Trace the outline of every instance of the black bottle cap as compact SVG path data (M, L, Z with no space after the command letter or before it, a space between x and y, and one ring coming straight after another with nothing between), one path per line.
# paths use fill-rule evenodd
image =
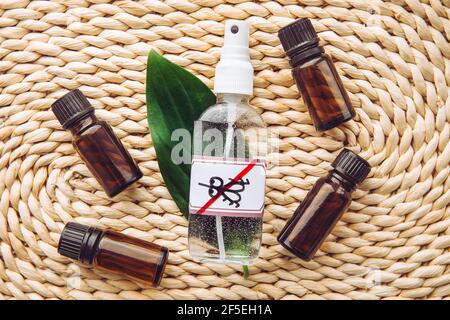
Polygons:
M66 94L57 100L52 104L52 110L55 115L65 130L69 127L76 121L80 119L89 114L94 112L94 108L93 108L88 100L80 90L76 89Z
M279 30L278 35L281 43L284 50L291 60L297 60L314 54L323 52L322 48L318 47L319 39L310 20L308 18L304 18L295 21Z
M357 155L349 149L345 149L341 151L331 165L335 170L344 176L352 182L356 184L360 183L366 178L370 171L371 167L367 161Z
M104 231L98 228L88 226L73 222L66 223L66 225L61 234L58 246L58 253L62 255L81 262L91 264L93 261L98 243L104 233Z

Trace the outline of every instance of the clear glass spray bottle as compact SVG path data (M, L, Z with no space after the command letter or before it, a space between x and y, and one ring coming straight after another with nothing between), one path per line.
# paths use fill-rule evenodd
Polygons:
M217 95L217 103L206 110L195 124L193 146L193 159L190 188L189 249L191 255L195 260L212 262L250 264L258 255L261 243L262 221L264 205L265 177L265 158L267 150L267 131L265 123L257 112L248 103L253 91L253 70L249 56L249 25L244 21L228 20L225 25L225 36L220 61L217 67L214 86L214 91Z

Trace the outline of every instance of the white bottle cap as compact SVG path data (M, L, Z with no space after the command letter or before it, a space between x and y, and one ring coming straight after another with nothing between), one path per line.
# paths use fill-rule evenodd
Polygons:
M235 20L227 20L225 24L225 30L224 43L221 54L221 58L216 68L214 87L214 93L230 93L252 95L253 91L253 68L250 61L249 38L249 26L247 22Z

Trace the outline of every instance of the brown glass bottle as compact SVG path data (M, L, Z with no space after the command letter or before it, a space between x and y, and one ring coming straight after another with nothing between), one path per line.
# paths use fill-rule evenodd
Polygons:
M113 197L141 178L143 174L131 156L106 122L97 120L94 113L94 109L84 95L79 90L75 90L65 95L52 104L52 110L63 127L71 132L73 136L73 145L91 172L102 186L109 197Z
M330 56L324 53L323 48L319 46L319 39L309 19L305 18L297 21L283 28L279 32L279 36L281 43L289 58L294 79L309 111L314 124L317 130L322 131L333 128L351 119L356 115L343 84Z
M152 243L125 235L114 231L91 227L72 222L69 222L65 227L61 235L58 247L58 252L62 255L79 261L83 263L105 271L124 275L133 280L139 281L156 287L160 283L167 260L168 256L168 249Z
M298 257L304 260L310 260L314 255L333 228L351 203L351 195L357 184L363 181L367 176L370 171L370 166L365 160L358 156L348 149L344 149L337 157L332 164L333 170L331 170L327 177L318 180L297 209L292 217L287 223L279 235L278 240L281 245Z

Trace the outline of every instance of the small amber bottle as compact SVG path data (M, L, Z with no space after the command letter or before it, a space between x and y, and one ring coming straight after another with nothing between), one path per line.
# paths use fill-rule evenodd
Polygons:
M354 190L357 184L363 181L367 176L371 168L367 161L363 159L348 149L344 149L337 157L332 164L333 168L326 177L318 180L297 209L292 217L287 223L279 235L278 240L281 245L298 257L304 260L310 260L314 255L342 215L351 203L351 194Z
M160 283L169 253L167 248L113 231L88 226L73 222L68 222L61 235L58 246L58 252L62 255L102 270L118 274L124 275L133 280L139 281L157 287Z
M109 197L113 197L141 178L143 174L131 156L106 122L97 120L94 114L94 109L81 91L77 89L68 93L53 103L52 110L63 127L71 132L73 136L72 143L79 154L84 161L91 172L102 186Z
M290 63L293 68L292 72L294 78L311 115L314 124L317 130L322 131L333 128L351 119L355 116L355 112L338 73L330 56L324 53L323 48L319 46L319 39L309 19L305 18L296 21L280 30L278 34L282 45L286 53L290 59Z

